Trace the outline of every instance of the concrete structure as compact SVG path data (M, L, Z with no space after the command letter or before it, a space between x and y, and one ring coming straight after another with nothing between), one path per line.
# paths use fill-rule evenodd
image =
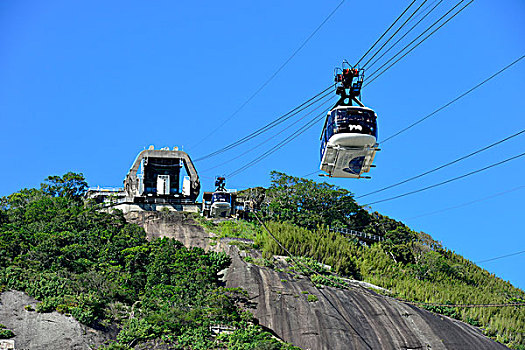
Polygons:
M128 173L124 182L125 190L128 198L133 198L135 202L155 203L178 202L184 201L189 202L195 202L200 190L200 181L196 170L188 154L177 149L169 150L167 147L156 151L151 146L150 149L142 151L137 157ZM188 175L184 178L182 191L179 191L180 171L183 165Z
M188 154L175 148L171 151L168 147L156 150L152 147L139 153L128 173L124 181L124 188L91 188L88 192L88 197L93 199L99 203L105 203L107 208L119 209L125 212L136 211L157 211L161 210L198 212L198 207L195 202L200 192L200 183L198 174ZM183 177L181 186L181 171L183 167L187 175Z

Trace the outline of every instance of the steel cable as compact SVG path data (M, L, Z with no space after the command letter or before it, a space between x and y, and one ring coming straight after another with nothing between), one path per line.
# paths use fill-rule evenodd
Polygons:
M380 56L373 62L368 67L367 69L371 69L375 64L389 52L410 33L429 15L444 1L442 0L441 0L429 11L425 13L427 9L423 10L424 16L406 32ZM433 5L434 3L429 5L429 7Z
M517 63L525 57L525 54L511 63L492 75L452 100L429 114L401 130L383 140L380 141L381 144L383 144L391 139L408 130L425 120L431 117L454 103L483 85L505 71Z
M504 160L476 170L470 172L435 184L421 188L417 190L412 191L399 195L384 199L368 203L363 205L363 207L372 205L400 198L417 193L446 184L478 173L503 164L521 157L525 156L525 152L518 155L508 158Z
M254 159L250 162L239 168L226 176L228 177L232 177L237 175L243 171L254 165L278 150L296 138L309 129L313 126L323 118L324 118L326 113L329 110L327 109L312 119L301 128L296 131L280 142L272 148Z
M279 135L283 133L291 127L295 125L308 116L329 102L332 102L332 100L328 99L308 112L298 119L279 132L253 147L242 153L237 156L230 159L215 166L202 170L204 172L211 170L232 162L233 161L238 159L265 144Z
M376 41L365 53L358 61L356 64L356 67L371 51L390 30L402 17L410 8L416 1L417 0L413 0L409 5L396 19L383 33Z
M507 141L524 133L525 133L525 129L520 131L482 148L472 152L464 156L458 158L452 161L422 173L404 180L377 190L372 191L368 193L355 197L356 199L361 198L387 190L398 186L422 177L454 164L471 157L482 152L498 145Z
M497 260L504 258L521 254L525 253L525 250L521 251L496 257L494 258L487 259L475 262L478 263L482 263Z
M321 95L334 87L333 84L323 90L303 103L269 123L246 136L218 150L196 159L195 162L201 161L225 152L238 146L252 139L282 123L287 120L296 115L307 108L329 96L331 92L319 97Z
M201 144L212 135L216 132L236 115L250 102L281 72L285 67L304 47L323 26L335 13L342 5L346 0L342 0L337 6L322 22L291 55L254 93L243 103L226 119L206 136L195 145L192 147L197 147Z
M475 0L470 0L467 4L455 13L438 27L429 34L403 55L371 80L366 83L363 87L365 87L370 84L389 69L406 56L425 41L456 16L460 13ZM452 8L435 22L422 33L391 58L380 67L369 75L369 78L373 77L379 71L396 57L400 54L434 26L438 23L444 18L465 0L461 0Z
M375 53L369 58L367 62L363 64L362 69L366 68L368 64L390 41L412 18L421 8L427 1L428 0L424 0L419 6L419 7L415 9L412 13L399 27L382 45L379 49L377 49Z
M497 193L489 196L467 202L457 205L433 211L407 218L404 220L410 220L418 218L432 215L459 208L471 205L477 203L489 200L499 196L505 195L505 194L517 191L522 189L525 188L525 184L524 186L520 186L506 191Z
M295 257L271 232L263 221L258 216L255 211L252 212L260 224L273 240L277 243L279 247L285 251L295 264L312 273L318 276L322 279L330 283L335 283L335 284L343 287L343 289L349 289L348 286L345 286L322 275L305 264L300 263ZM317 285L311 278L310 275L306 275L307 278L326 300L336 311L340 316L348 325L361 339L365 343L369 349L373 349L368 343L354 327L339 310L321 290Z

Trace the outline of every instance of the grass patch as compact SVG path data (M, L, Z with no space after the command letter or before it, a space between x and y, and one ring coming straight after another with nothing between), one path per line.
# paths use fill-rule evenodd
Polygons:
M244 221L224 221L216 225L216 232L218 237L221 238L229 237L230 238L241 238L254 240L257 235L261 231L260 227L253 223Z
M316 302L318 301L318 297L314 295L310 294L307 297L307 301L310 302Z
M5 325L1 324L0 325L0 339L8 339L14 337L15 335L11 330L7 329Z
M248 251L252 249L252 248L255 249L254 244L238 241L231 241L227 243L229 244L227 245L233 245L238 247L240 251L241 250Z

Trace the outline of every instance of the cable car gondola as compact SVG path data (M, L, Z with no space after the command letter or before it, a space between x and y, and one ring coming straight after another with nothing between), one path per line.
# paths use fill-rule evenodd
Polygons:
M363 178L362 174L370 171L377 149L377 115L373 110L364 106L359 99L363 78L363 71L352 67L344 68L345 61L340 74L336 70L335 80L338 85L336 93L341 96L333 108L327 115L321 137L321 159L320 170L326 172L328 177L353 178ZM353 106L352 102L358 104Z
M231 194L227 192L215 192L212 194L211 207L211 211L210 215L213 217L229 217L231 213Z
M230 217L232 210L232 205L235 201L234 197L225 187L225 177L217 177L215 182L216 190L213 192L204 192L203 197L203 215L209 217Z

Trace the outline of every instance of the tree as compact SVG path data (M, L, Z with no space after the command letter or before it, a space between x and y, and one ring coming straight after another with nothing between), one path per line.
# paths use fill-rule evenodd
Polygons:
M279 172L271 171L272 184L266 193L266 201L268 205L270 219L282 221L288 221L299 226L314 229L320 226L343 227L365 225L370 221L369 214L354 201L353 195L350 191L325 183L317 183L311 180L290 176Z
M79 199L83 197L87 190L88 186L82 173L68 172L61 177L59 176L50 176L46 178L44 183L41 184L41 189L45 194L50 195L54 197L64 197L70 199Z
M387 232L385 236L385 240L383 246L396 262L410 263L414 261L414 257L412 249L413 244L417 238L417 234L405 226L400 226L395 229Z

